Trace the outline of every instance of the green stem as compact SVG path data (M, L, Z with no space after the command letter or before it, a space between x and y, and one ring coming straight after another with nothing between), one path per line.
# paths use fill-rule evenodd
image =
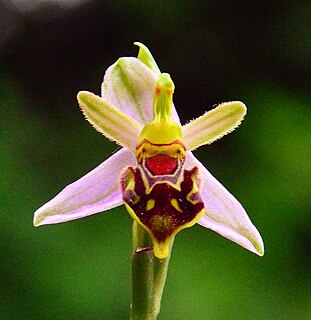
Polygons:
M133 283L132 293L131 320L155 320L153 306L154 288L153 284L154 280L153 265L153 250L148 247L144 248L139 248L133 253L132 260L132 285Z
M131 316L131 320L155 320L153 304L154 294L154 257L151 239L145 230L135 220L133 223L133 249L134 251L132 257L132 293Z
M132 257L132 293L131 316L131 320L156 320L160 310L162 296L165 284L170 256L167 258L162 260L155 258L153 251L151 238L144 228L134 221L133 226L133 247L134 251Z

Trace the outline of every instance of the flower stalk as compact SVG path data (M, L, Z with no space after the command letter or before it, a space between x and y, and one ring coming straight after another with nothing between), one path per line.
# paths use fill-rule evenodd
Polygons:
M152 245L152 241L149 235L141 225L134 221L133 224L133 247L134 251L132 255L132 292L131 315L131 320L156 320L160 312L161 302L164 288L166 280L170 256L164 259L159 259L154 256Z
M132 256L132 293L131 316L131 320L155 320L156 318L154 315L154 299L153 301L154 293L154 271L154 256L153 251L151 247L145 247L143 248L137 248L134 252Z

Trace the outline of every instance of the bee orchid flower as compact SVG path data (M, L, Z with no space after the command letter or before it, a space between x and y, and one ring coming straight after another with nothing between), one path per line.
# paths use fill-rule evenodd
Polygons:
M214 178L200 161L192 154L193 150L203 145L209 144L234 130L242 121L246 113L246 106L241 102L235 101L223 103L200 117L182 126L173 103L174 84L169 74L161 72L147 47L140 43L134 43L139 46L138 58L122 57L106 71L102 85L101 97L86 91L78 92L78 101L83 113L88 121L107 138L119 144L122 148L86 175L64 188L61 192L34 213L34 226L65 222L109 210L123 204L134 220L148 232L153 242L155 256L162 260L169 255L170 245L176 234L181 230L197 223L220 234L224 237L261 256L264 252L263 243L260 235L240 203Z

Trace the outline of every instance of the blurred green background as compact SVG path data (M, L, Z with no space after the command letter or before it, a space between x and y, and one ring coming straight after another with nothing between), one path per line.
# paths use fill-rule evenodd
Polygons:
M1 218L0 247L0 319L34 320L39 319L128 319L130 298L131 219L123 207L69 223L35 228L31 225L33 212L65 186L89 171L115 151L117 147L98 134L84 119L77 106L76 93L83 89L99 93L104 72L118 57L138 54L132 43L140 40L150 48L161 69L171 74L176 86L174 100L183 122L198 116L218 102L241 99L248 107L248 115L238 130L210 146L199 149L195 154L223 184L242 202L264 239L267 254L261 258L228 241L216 234L197 225L180 233L176 238L159 319L216 320L311 319L311 285L310 150L311 111L310 105L310 44L307 40L310 29L310 2L306 1L89 1L26 1L2 0L0 4L0 122Z

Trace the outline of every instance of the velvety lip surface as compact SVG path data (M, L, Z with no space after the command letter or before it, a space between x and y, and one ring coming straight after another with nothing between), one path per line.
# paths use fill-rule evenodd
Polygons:
M164 154L158 154L156 155L146 159L146 165L152 174L156 175L173 174L176 169L177 165L177 158L174 158Z

